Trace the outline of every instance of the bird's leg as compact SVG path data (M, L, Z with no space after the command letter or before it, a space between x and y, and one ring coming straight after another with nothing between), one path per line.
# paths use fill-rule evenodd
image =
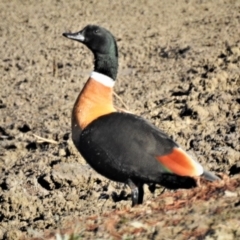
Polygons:
M142 183L138 185L138 189L139 195L138 200L138 204L142 204L143 202L144 192L143 188L143 184Z
M153 194L155 192L156 188L156 184L154 183L152 183L148 185L148 187L151 193Z
M132 201L132 207L138 204L142 204L143 200L144 193L143 188L143 184L138 182L132 181L134 180L129 179L128 182L128 184L132 192L131 191Z

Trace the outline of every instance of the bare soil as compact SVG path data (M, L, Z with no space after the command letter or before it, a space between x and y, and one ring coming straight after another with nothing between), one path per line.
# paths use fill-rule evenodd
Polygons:
M186 1L182 0L94 1L75 0L69 1L55 0L51 1L45 0L39 1L1 0L0 8L0 146L0 239L55 239L57 233L62 235L74 233L77 239L206 239L240 239L240 163L240 0L200 0ZM71 140L70 127L71 110L78 93L87 79L93 67L93 57L87 48L80 44L63 38L61 34L66 31L78 31L89 23L104 26L115 35L119 48L119 72L115 90L131 111L146 118L157 126L163 129L208 169L222 176L223 180L213 184L202 181L200 187L190 190L164 191L160 186L152 195L147 188L143 205L131 208L129 189L124 185L112 182L94 172L81 157L74 147ZM116 97L116 105L123 107L120 101Z

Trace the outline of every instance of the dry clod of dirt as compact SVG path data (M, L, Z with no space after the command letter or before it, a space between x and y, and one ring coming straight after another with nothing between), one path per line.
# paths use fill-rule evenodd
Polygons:
M240 239L239 221L240 207L240 164L240 40L240 1L211 0L207 1L162 0L138 1L84 1L80 0L66 1L57 0L51 1L5 1L0 2L1 23L0 28L0 145L0 239L56 239L56 236L73 235L79 239L165 239L190 240ZM194 189L170 191L159 188L152 194L148 190L142 205L131 209L129 191L123 184L113 183L93 171L78 154L71 140L70 127L71 109L78 93L87 79L92 68L93 57L84 46L75 42L68 42L60 35L67 30L77 31L91 22L105 27L111 31L116 37L119 48L119 71L115 91L120 98L115 98L115 104L121 108L128 106L128 110L144 117L169 134L191 154L195 156L206 168L220 175L224 179L215 183L200 182L200 186ZM121 98L126 105L122 105Z

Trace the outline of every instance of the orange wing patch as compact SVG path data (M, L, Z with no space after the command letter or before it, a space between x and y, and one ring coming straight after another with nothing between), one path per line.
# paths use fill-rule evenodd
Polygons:
M171 172L181 176L198 176L202 174L203 172L203 168L199 163L195 161L187 155L184 151L179 148L174 148L172 152L170 154L162 156L158 156L156 157L159 162L165 167L171 171Z

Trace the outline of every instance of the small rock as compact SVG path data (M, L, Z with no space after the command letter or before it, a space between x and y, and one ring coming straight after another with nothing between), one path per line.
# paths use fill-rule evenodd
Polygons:
M131 223L129 224L135 228L143 228L146 226L144 224L138 221L132 221L134 222L129 222Z
M239 195L235 192L233 192L226 190L225 192L225 196L228 197L236 197Z
M174 198L172 197L166 197L165 199L164 197L165 204L168 205L175 203L174 202Z
M66 153L65 149L59 149L59 156L63 156L61 157L66 156Z

